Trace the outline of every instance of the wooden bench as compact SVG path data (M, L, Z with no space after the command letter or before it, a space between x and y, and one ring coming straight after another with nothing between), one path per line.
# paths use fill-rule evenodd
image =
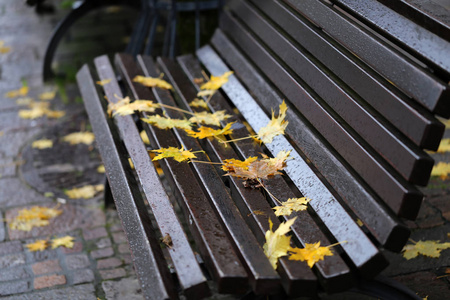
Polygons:
M180 290L188 299L200 299L209 295L211 286L220 293L253 296L257 295L314 296L321 292L334 293L358 287L361 292L370 292L380 281L372 281L388 264L380 250L400 251L411 233L401 220L416 218L423 196L416 186L426 186L434 162L423 149L437 150L444 128L434 115L449 117L450 42L376 1L368 0L363 5L351 0L322 1L314 0L233 0L227 2L219 27L210 43L192 55L181 56L174 60L138 56L137 61L125 54L116 54L114 67L106 56L96 58L92 71L86 64L76 76L105 167L109 185L133 255L134 266L147 299L176 299ZM209 101L209 111L214 112L224 110L233 117L220 124L235 122L230 138L237 139L250 135L246 122L256 132L270 120L271 113L285 100L288 106L286 135L275 137L273 143L259 145L250 140L238 141L227 147L215 140L198 140L188 136L183 130L161 130L130 116L107 117L105 97L114 103L119 98L146 99L192 111L202 111L188 105L199 91L198 78L204 78L204 72L217 76L229 70L235 71L228 81ZM164 175L161 181L147 150L179 145L197 152L197 160L219 162L232 158L243 159L263 153L274 156L281 150L291 150L291 158L284 170L285 174L265 181L265 186L278 200L304 196L311 199L307 210L295 213L288 217L277 218L272 209L278 202L263 190L244 188L241 179L227 176L217 166L203 163L179 163L171 159L160 160ZM299 247L320 241L323 246L341 242L334 250L335 255L320 261L311 269L305 263L281 258L275 272L262 250L270 219L276 228L281 222L295 216L297 220L292 227L292 243ZM421 299L390 282L374 293L384 299ZM161 75L174 86L174 90L150 89L132 80L137 75L157 77ZM151 140L151 147L145 146L139 134L143 128ZM184 118L183 113L164 109L166 115L172 118ZM384 18L397 21L401 31L383 22ZM172 243L163 248L159 239L169 235ZM95 81L113 79L101 88ZM134 172L128 164L129 156L134 164ZM371 13L376 7L378 16Z

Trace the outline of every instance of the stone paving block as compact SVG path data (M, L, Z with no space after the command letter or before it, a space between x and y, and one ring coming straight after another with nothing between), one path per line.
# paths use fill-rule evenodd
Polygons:
M4 296L5 295L17 294L21 293L26 292L29 290L29 285L28 281L22 281L16 281L12 282L0 283L0 295Z
M36 262L45 261L57 257L57 251L56 249L47 248L47 249L42 251L28 252L31 254L32 260L33 261L38 261Z
M96 239L107 236L108 234L105 228L106 227L98 227L96 228L83 230L83 236L85 240L91 240Z
M27 128L26 130L18 131L5 132L0 138L0 153L2 153L6 156L11 156L9 157L16 156L20 151L20 150L24 144L38 134L43 128L38 127L33 128Z
M57 288L44 291L37 291L32 293L17 295L19 296L12 296L4 298L3 300L59 300L63 299L72 300L97 300L97 297L95 295L95 287L91 284L84 284L68 287Z
M25 205L33 203L39 203L51 202L52 200L43 196L27 186L21 182L19 178L0 178L0 190L2 194L0 198L0 207L5 208L12 206ZM6 214L7 221L17 215L17 211L23 208L15 208L12 212L8 211ZM12 232L18 232L20 231L14 230Z
M10 241L6 242L0 243L0 255L3 255L13 253L22 252L23 250L22 243L19 241Z
M0 174L2 178L9 177L14 177L17 175L16 168L17 170L17 165L19 165L24 162L21 160L15 160L15 158L11 157L7 157L3 158L0 158Z
M62 271L61 267L58 260L47 260L49 261L44 261L36 263L31 266L32 270L35 275L39 275L52 273L56 273Z
M84 254L79 254L67 255L66 258L66 264L68 269L82 269L87 267L91 264L87 255L83 253Z
M128 243L124 244L120 244L118 247L118 249L119 253L123 254L130 253L130 249Z
M0 281L6 281L22 279L28 278L31 276L30 275L27 271L25 266L19 266L21 267L11 268L5 271L0 272Z
M125 264L131 264L133 263L132 256L129 254L124 254L122 257L123 260Z
M95 259L108 257L113 255L114 254L114 250L110 247L109 247L107 248L106 248L95 250L90 253L91 255L91 257L95 258Z
M123 233L123 229L121 224L119 223L114 223L116 224L112 224L109 229L111 232L115 232L122 231Z
M1 269L6 268L8 268L25 264L26 260L25 255L22 253L13 253L15 254L11 254L0 257L0 267Z
M124 278L117 281L106 281L102 282L102 287L105 293L106 300L117 300L121 299L134 300L143 300L142 291L139 284L138 280L135 278Z
M117 233L113 233L113 239L116 244L126 243L127 241L125 234L122 232L115 232Z
M119 259L115 257L111 257L113 258L102 259L97 261L97 268L100 269L107 269L117 267L121 265L122 265L122 261Z
M74 245L72 248L60 247L61 252L65 254L79 253L80 252L83 250L83 245L81 241L76 241L75 240Z
M427 198L428 202L436 208L439 209L443 217L448 221L450 220L450 195L443 195L443 196Z
M39 289L51 287L59 285L63 285L66 284L66 277L63 275L48 275L50 276L46 276L36 277L34 280L34 287L35 289Z
M445 281L445 279L436 279L436 275L431 272L418 272L410 274L394 277L394 279L407 286L417 292L419 296L424 297L428 296L428 300L439 299L449 299L450 291L448 285Z
M93 271L90 269L84 269L82 270L78 270L73 273L73 284L87 283L92 282L96 279L95 278Z
M126 272L125 269L121 268L116 268L118 269L107 270L103 270L99 271L99 272L103 280L118 278L126 276Z
M0 220L1 218L0 225L0 242L3 242L5 240L6 236L6 227L5 229L6 223L2 220L4 220L3 214L0 210Z
M97 248L100 249L104 248L109 247L112 245L111 239L108 237L104 237L106 238L103 238L97 241L96 244Z

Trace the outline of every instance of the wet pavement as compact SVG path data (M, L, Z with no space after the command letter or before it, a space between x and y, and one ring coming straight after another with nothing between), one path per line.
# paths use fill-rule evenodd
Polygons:
M37 98L40 93L54 89L56 84L47 85L42 82L42 62L47 42L55 25L67 11L59 8L61 1L52 1L58 8L55 14L39 16L21 0L0 0L0 38L12 51L0 55L0 213L3 220L0 224L0 295L6 299L143 299L132 265L130 252L116 212L112 208L104 207L101 193L90 199L68 199L64 192L68 189L89 184L104 184L104 175L96 171L101 162L94 146L81 145L71 146L61 140L68 133L90 129L76 85L72 83L59 84L59 92L54 100L49 101L51 109L65 111L66 115L60 119L39 118L34 120L23 119L18 116L18 112L26 107L17 104L16 100L4 97L6 92L20 88L24 79L29 87L29 97ZM450 273L450 250L444 250L438 259L422 257L406 261L400 254L385 253L392 263L384 273L409 287L420 296L431 300L449 299ZM450 180L431 179L428 189L424 189L426 197L416 222L406 222L413 229L412 240L438 240L450 243ZM126 40L126 29L115 37L115 43L100 47L85 41L96 39L95 35L111 31L107 21L119 18L112 9L103 17L99 15L81 22L81 27L96 29L72 32L58 53L58 68L70 76L82 62L102 53L106 46L109 50L123 45ZM7 222L21 210L35 205L50 207L57 206L64 211L47 226L35 228L28 232L9 229ZM62 248L31 252L24 245L40 239L59 237L65 235L76 237L73 249ZM54 148L38 150L31 147L32 142L41 138L52 139ZM327 296L326 299L361 299L361 295L346 294ZM450 162L450 154L435 155L436 160ZM67 63L75 60L78 66L72 67ZM450 128L445 135L450 138Z

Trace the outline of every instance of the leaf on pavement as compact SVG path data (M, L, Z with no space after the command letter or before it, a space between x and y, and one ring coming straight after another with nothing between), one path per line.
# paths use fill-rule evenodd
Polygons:
M161 148L156 150L152 150L152 152L159 153L160 153L152 159L154 161L162 159L171 157L175 159L176 161L181 162L185 161L192 158L196 158L195 154L189 150L185 150L183 146L181 149L174 147L169 147L167 148Z
M287 106L284 101L283 101L279 108L280 108L279 112L278 117L275 117L273 109L272 112L272 118L270 122L266 126L261 128L258 132L258 137L263 143L267 144L272 142L274 137L278 135L283 135L286 128L289 122L283 119L286 117Z
M38 227L45 226L49 224L49 219L53 218L61 214L63 212L55 208L50 208L44 207L34 206L29 209L23 209L19 211L17 216L9 223L10 228L12 229L24 231L30 231L34 227Z
M310 199L303 197L301 198L289 198L286 202L282 202L280 206L273 207L276 216L289 216L294 211L303 211L307 209L307 205L310 200Z
M162 79L163 75L164 74L161 74L160 78L148 77L141 76L137 76L132 80L135 82L141 83L143 85L149 87L159 87L159 88L172 90L173 88L171 84L166 81Z
M45 101L49 101L54 99L56 95L57 90L55 88L54 90L45 92L40 94L39 97L40 100Z
M219 138L221 136L231 134L234 130L230 129L234 122L231 123L228 123L224 128L220 129L216 129L204 126L202 126L198 128L198 132L196 132L192 130L186 130L189 136L201 139L209 137L215 137Z
M167 129L178 128L186 130L191 130L192 126L191 128L192 123L188 120L184 119L174 119L163 117L159 115L152 115L145 118L140 119L145 122L153 125L161 129Z
M98 166L96 170L97 170L98 173L103 173L101 174L105 173L105 166L103 165L99 165L101 166Z
M5 96L5 97L10 98L15 98L21 96L26 96L28 94L29 88L26 86L22 86L22 87L16 90L12 90L6 93Z
M447 139L442 139L440 143L439 147L437 151L437 153L441 153L450 152L450 139L446 138Z
M290 226L292 226L296 219L296 218L291 219L283 223L282 222L274 233L272 230L273 224L270 218L269 219L270 229L266 232L265 237L266 241L263 246L264 252L268 258L273 268L276 269L277 267L277 262L280 257L287 255L288 250L291 249L290 245L290 241L291 237L286 235L290 230Z
M220 126L220 122L225 120L231 117L231 116L226 114L224 110L221 111L218 111L214 113L210 113L205 111L201 112L194 113L193 117L192 117L188 120L192 122L193 123L197 123L211 125Z
M53 146L53 141L48 139L41 139L39 140L33 141L32 146L32 148L41 149L52 148Z
M25 245L28 249L30 252L41 251L45 250L47 248L48 244L47 240L38 240L33 243L27 244Z
M51 248L54 249L58 247L63 246L67 248L73 248L74 244L74 240L75 238L71 236L65 236L63 237L51 239Z
M403 253L403 257L408 260L416 257L420 254L424 255L429 257L436 258L440 257L440 253L442 250L450 248L450 243L441 243L438 241L434 241L430 240L428 241L419 241L416 243L411 245L411 244L405 246L402 251Z
M319 261L324 260L324 256L333 256L333 252L330 250L331 246L320 247L320 241L312 244L305 243L305 248L290 248L291 255L289 256L289 260L293 260L306 261L309 267L311 268Z
M65 193L69 198L74 199L82 198L87 199L92 198L99 192L103 191L104 189L104 185L100 184L98 185L86 185L79 188L75 188L68 190L65 191Z
M432 170L431 175L432 176L440 177L442 180L446 180L447 179L449 174L450 174L450 163L440 162L438 164L434 166Z
M95 139L95 135L91 132L74 132L63 137L63 141L66 142L70 143L72 145L80 144L82 143L87 145L91 145L94 141Z

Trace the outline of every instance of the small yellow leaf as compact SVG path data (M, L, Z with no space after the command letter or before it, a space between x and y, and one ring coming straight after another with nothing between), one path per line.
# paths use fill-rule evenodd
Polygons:
M249 157L243 161L234 159L226 159L223 161L222 170L227 171L234 171L235 168L241 168L245 170L248 170L248 166L253 162L257 160L257 157Z
M201 85L200 88L202 90L217 90L223 86L224 84L228 82L228 77L234 73L233 71L229 71L219 76L211 76L210 80L207 82Z
M173 147L169 147L167 148L163 148L155 150L152 150L152 152L159 153L158 155L153 158L153 161L158 160L165 158L171 157L175 159L176 161L180 162L185 161L192 158L196 158L195 154L189 150L185 150L183 146L181 149Z
M46 249L48 245L46 240L38 240L33 243L27 244L25 245L28 249L30 252L41 251L45 250Z
M28 209L23 209L19 211L17 216L9 223L10 228L15 230L30 231L34 227L38 227L45 226L49 224L48 220L57 216L63 212L57 209L44 207L35 206Z
M301 198L289 198L286 202L282 202L280 206L273 207L276 216L288 216L294 211L302 211L307 209L307 205L310 200L310 199L303 197Z
M447 179L450 172L450 163L440 162L432 168L431 176L437 176L439 177L443 180Z
M206 102L202 99L195 98L194 100L189 103L189 106L194 107L198 107L208 109L208 106Z
M147 77L141 76L137 76L132 80L135 82L141 83L143 85L149 87L158 87L164 89L173 89L172 85L170 84L166 81L160 78Z
M141 138L144 143L145 144L149 145L150 143L148 136L145 130L143 130L140 132L140 136Z
M30 97L23 97L16 99L16 104L21 106L22 105L30 105L33 101L34 103L34 99Z
M57 90L55 88L55 90L42 93L39 95L39 99L45 101L53 100L55 98Z
M11 47L7 46L4 46L5 42L1 40L0 41L0 54L5 54L11 51Z
M296 219L296 218L291 219L285 222L280 224L278 228L274 233L272 230L273 224L270 218L269 219L270 229L266 232L265 236L266 242L263 246L264 252L268 258L273 268L276 269L277 267L277 262L280 257L287 255L288 250L291 249L290 245L290 241L291 237L286 235L290 230L290 226L292 226Z
M305 243L305 248L291 248L289 251L293 253L290 255L289 260L295 260L306 261L309 267L312 268L317 261L324 260L324 256L333 256L330 246L322 247L320 246L320 242L312 244Z
M56 238L52 239L51 242L52 246L51 244L52 249L54 249L60 246L63 246L67 248L73 248L74 244L74 240L75 238L71 236L63 236L65 237Z
M448 139L442 139L438 149L437 152L437 153L441 153L450 152L450 139L446 138Z
M218 111L214 113L210 113L205 111L201 112L194 113L193 117L192 117L188 120L192 122L193 123L201 123L205 124L210 125L220 126L220 122L225 120L232 116L226 114L224 110L221 111Z
M20 118L27 119L34 119L39 118L44 116L46 112L46 109L42 109L42 108L37 107L30 110L19 110L18 114Z
M153 125L161 129L167 129L178 128L186 130L191 130L191 126L192 124L189 120L183 119L174 119L163 117L159 115L151 115L153 116L149 116L145 118L140 119L145 122Z
M100 173L105 173L105 166L103 165L101 165L97 167L97 172Z
M113 111L115 111L121 107L130 103L130 101L131 101L129 97L121 98L120 98L116 96L119 100L115 103L111 102L108 103L107 113L110 117L111 116ZM107 99L106 96L105 98Z
M29 90L27 86L22 86L21 88L17 90L13 90L6 93L5 96L5 97L10 98L15 98L21 96L25 96L27 95Z
M419 241L412 245L407 245L403 248L402 253L403 251L403 257L408 260L416 257L420 254L424 255L429 257L436 258L440 257L440 253L442 250L450 248L450 243L439 243L439 241L434 241Z
M152 102L154 101L146 100L136 100L133 102L128 104L124 104L119 107L116 107L115 111L112 116L118 115L123 116L132 114L136 111L143 112L154 112L156 108L160 108L159 104Z
M101 185L86 185L82 187L78 188L74 188L69 190L66 190L65 193L69 198L74 199L82 198L87 199L94 197L97 193L104 190L104 185L100 184Z
M191 130L186 130L187 134L192 137L201 139L209 137L219 137L223 135L227 135L232 133L234 131L231 128L232 124L234 124L234 122L230 123L229 123L222 129L216 129L204 126L199 127L198 130L200 131L196 132Z
M96 80L96 84L101 85L99 86L103 86L111 82L113 80L111 79L103 79L105 80L97 81Z
M66 115L65 111L58 111L50 110L46 110L45 115L49 118L57 119L62 117Z
M51 148L53 147L53 141L48 139L40 139L42 140L37 140L32 143L32 148L42 149Z
M213 95L216 91L217 90L202 90L197 93L197 97L208 97Z
M364 225L362 221L359 219L357 219L356 222L358 226L362 227Z
M63 137L63 141L68 142L72 145L79 144L83 143L87 145L91 145L94 141L95 139L95 135L91 132L76 132L67 135Z
M272 142L274 137L278 135L283 135L286 128L289 123L283 119L286 117L287 106L284 101L283 101L279 108L280 108L279 112L278 117L275 117L273 110L272 113L272 118L270 122L266 126L261 128L258 132L258 137L263 143L267 144Z

